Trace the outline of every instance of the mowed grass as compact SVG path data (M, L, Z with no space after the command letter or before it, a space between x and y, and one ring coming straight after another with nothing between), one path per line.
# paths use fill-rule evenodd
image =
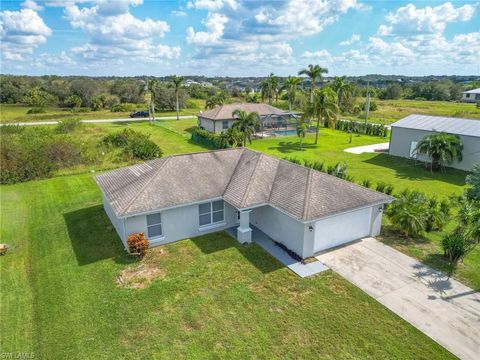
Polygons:
M128 118L131 111L125 112L112 112L108 109L98 110L100 111L72 112L70 108L48 107L45 108L45 113L39 114L30 114L26 113L33 107L20 104L0 104L0 122L28 122L37 121L60 120L64 118L78 118L83 120L96 119L113 119ZM200 99L190 99L190 108L182 109L181 108L180 115L195 115L200 111L204 109L205 101ZM168 111L156 110L156 117L167 116L176 116L176 111ZM146 104L138 104L136 108L140 111L147 111L148 109Z
M408 159L391 156L385 153L372 153L354 154L345 152L345 148L388 142L389 138L376 137L364 135L354 135L350 144L350 135L346 132L322 128L317 145L314 144L314 134L307 134L303 146L303 150L300 149L300 144L298 136L282 136L253 141L248 147L281 158L295 157L299 159L315 161L324 161L326 165L343 164L344 160L347 165L347 174L353 176L355 183L360 183L364 180L369 180L374 184L381 181L392 184L396 192L405 189L414 189L424 192L429 195L444 197L461 194L465 183L466 172L453 169L449 169L444 173L432 173L421 164Z
M455 102L437 101L431 101L409 100L402 99L398 100L385 100L373 99L378 105L378 110L369 112L369 121L377 123L389 124L398 120L411 114L416 114L465 118L480 119L480 109L476 108L476 104ZM341 118L348 118L356 120L364 120L364 113L358 116L341 116ZM359 103L364 100L356 99Z
M140 265L122 251L121 243L101 206L101 195L90 174L54 178L1 187L1 240L13 246L10 252L0 259L1 272L0 331L2 352L34 352L35 358L60 359L144 358L312 358L441 359L454 358L450 353L361 291L330 271L308 279L300 279L287 270L256 245L242 246L222 232L175 243L150 251L145 261L159 269L163 276L144 289L128 289L117 286L116 279L122 270Z

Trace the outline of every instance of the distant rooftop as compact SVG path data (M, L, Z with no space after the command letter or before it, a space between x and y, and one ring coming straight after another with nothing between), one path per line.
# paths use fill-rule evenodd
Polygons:
M289 113L282 110L274 107L270 105L262 103L235 103L233 104L227 104L199 113L198 116L209 119L214 120L224 120L233 119L232 113L237 109L242 110L248 112L257 112L260 116L273 115L284 115Z
M465 94L480 94L480 88L476 88L478 89L467 90L469 91L464 91Z
M480 120L446 117L419 115L414 114L406 117L390 125L393 127L409 128L414 129L429 131L444 132L452 134L469 136L480 137Z

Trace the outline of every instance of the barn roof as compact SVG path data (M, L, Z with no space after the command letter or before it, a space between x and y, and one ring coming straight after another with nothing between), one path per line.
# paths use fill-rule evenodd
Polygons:
M420 115L412 114L392 124L391 127L408 128L429 131L444 132L452 134L469 136L480 137L480 120L447 117Z

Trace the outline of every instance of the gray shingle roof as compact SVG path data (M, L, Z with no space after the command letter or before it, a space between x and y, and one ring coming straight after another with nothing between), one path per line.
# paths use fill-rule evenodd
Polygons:
M197 116L213 120L222 120L233 119L232 113L237 109L239 109L248 112L257 112L260 116L276 114L277 115L288 114L284 111L267 104L259 103L260 104L252 103L236 103L234 104L227 104L199 113Z
M267 204L271 205L301 221L308 221L352 209L372 204L392 202L393 198L323 173L244 148L237 148L192 154L178 155L159 159L113 171L97 176L96 180L117 216L121 217L218 198L222 198L235 207L241 209Z
M480 137L480 120L433 116L420 115L412 114L392 124L391 127L398 127L416 129L429 131L446 132L452 134Z

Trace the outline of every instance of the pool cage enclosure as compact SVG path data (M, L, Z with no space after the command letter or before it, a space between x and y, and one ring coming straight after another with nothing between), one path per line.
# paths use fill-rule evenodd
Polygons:
M296 133L296 129L300 121L300 114L288 112L290 113L278 114L272 114L264 115L260 116L260 122L257 127L255 135L259 137L263 137L279 135L284 135L292 133Z

